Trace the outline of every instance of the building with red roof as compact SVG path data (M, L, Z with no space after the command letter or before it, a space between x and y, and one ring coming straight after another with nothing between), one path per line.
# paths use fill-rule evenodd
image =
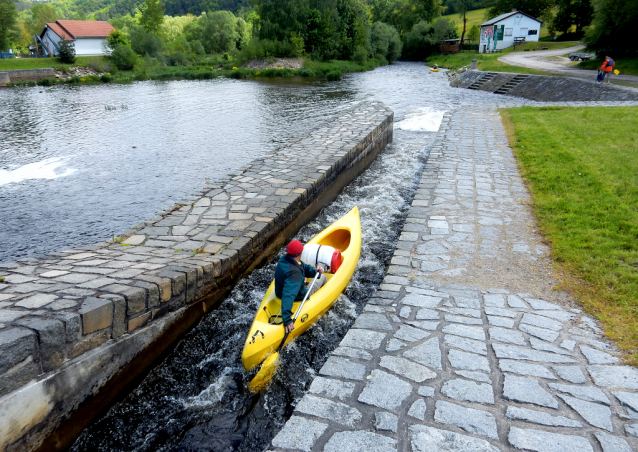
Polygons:
M106 37L115 29L109 22L103 21L58 20L54 23L47 23L44 28L39 37L43 47L45 55L56 56L58 45L62 40L72 41L74 45L77 56L85 56L104 55L105 49Z

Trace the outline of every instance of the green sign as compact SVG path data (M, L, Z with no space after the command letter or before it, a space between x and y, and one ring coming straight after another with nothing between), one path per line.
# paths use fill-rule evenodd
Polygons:
M494 27L494 41L502 41L504 37L504 25L500 25L499 27L498 25Z

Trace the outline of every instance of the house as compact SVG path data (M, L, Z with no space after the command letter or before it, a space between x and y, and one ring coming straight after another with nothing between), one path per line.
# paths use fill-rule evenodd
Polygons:
M521 42L539 41L540 30L542 22L535 18L521 11L514 11L500 15L492 19L485 22L480 25L481 31L480 38L479 53L487 53L506 48Z
M75 48L76 56L88 56L103 55L105 46L106 38L115 29L109 22L103 21L58 20L54 23L47 23L40 35L36 39L42 44L44 56L55 56L57 53L58 43L63 40L72 41Z

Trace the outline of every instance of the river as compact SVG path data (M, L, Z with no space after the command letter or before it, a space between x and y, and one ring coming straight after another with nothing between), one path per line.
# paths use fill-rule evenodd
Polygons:
M479 108L483 102L494 102L494 95L450 88L444 73L433 74L417 63L402 63L365 73L347 75L342 81L334 82L301 79L219 80L200 82L145 82L132 85L0 91L0 109L19 99L22 106L0 120L0 128L11 144L0 144L0 217L6 226L0 233L0 261L104 240L203 187L206 178L216 180L294 137L305 133L360 100L381 100L396 112L394 140L365 173L348 186L336 200L300 231L297 237L305 242L357 204L361 213L363 240L361 259L350 284L331 311L282 353L282 364L270 387L260 395L251 395L245 387L250 378L241 366L241 349L255 311L272 278L276 258L240 282L218 309L206 315L175 349L130 395L83 432L73 447L73 451L263 451L290 415L316 374L382 280L426 160L431 142L445 111L457 108ZM27 164L49 177L28 178L19 171Z

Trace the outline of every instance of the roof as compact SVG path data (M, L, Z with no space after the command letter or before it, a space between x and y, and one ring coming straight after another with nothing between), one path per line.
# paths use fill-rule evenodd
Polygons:
M74 40L80 38L106 38L115 29L109 22L103 21L88 21L66 20L59 20L54 23L47 23L46 26L56 33L60 37L67 40ZM46 30L45 28L40 36L42 36Z
M516 14L522 14L540 23L542 23L543 22L526 13L522 11L513 11L511 12L505 13L495 17L485 22L480 25L481 27L486 26L493 25L507 18Z

